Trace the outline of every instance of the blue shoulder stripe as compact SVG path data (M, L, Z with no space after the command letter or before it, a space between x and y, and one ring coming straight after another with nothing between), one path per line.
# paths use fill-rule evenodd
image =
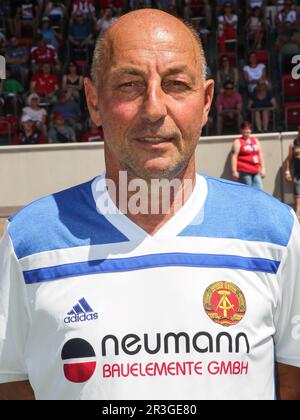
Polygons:
M10 223L8 228L14 247L18 259L41 252L75 247L93 245L126 242L129 240L103 216L97 212L96 206L92 195L91 186L92 181L85 183L60 192L40 199L32 203L10 218Z
M201 212L190 225L183 229L179 236L193 236L217 238L227 238L270 243L282 246L286 246L289 241L294 221L290 207L280 202L270 195L251 187L221 179L206 176L208 188L207 198L204 207Z
M195 254L185 253L167 253L163 254L155 254L135 257L97 260L72 263L61 265L25 271L23 272L26 284L30 284L51 281L71 277L94 274L122 272L171 266L194 267L221 268L236 269L276 274L280 263L277 261L267 259L246 257L230 255Z

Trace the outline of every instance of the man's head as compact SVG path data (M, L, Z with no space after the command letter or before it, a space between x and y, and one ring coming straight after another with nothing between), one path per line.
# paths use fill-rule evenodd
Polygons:
M41 66L41 72L45 75L49 75L51 72L51 64L47 62L44 62Z
M240 128L241 130L241 132L244 138L247 139L249 138L252 132L252 127L250 122L245 121L245 122L242 123Z
M33 107L33 108L38 107L40 103L40 99L39 95L35 94L37 93L33 93L28 96L27 101L28 106Z
M12 36L10 39L10 43L13 48L15 48L19 46L19 41L17 37L16 36Z
M74 18L75 16L75 22L78 24L80 24L84 23L85 19L83 12L80 10L79 10L75 13Z
M104 13L103 17L108 20L112 18L113 16L113 11L111 7L106 7Z
M64 118L62 113L58 112L54 112L53 117L54 124L59 127L60 127L64 125Z
M46 43L44 36L42 34L38 34L36 38L36 42L38 47L41 48L45 47Z
M65 103L67 100L68 99L66 90L62 90L64 89L60 90L59 90L57 94L58 101L61 103Z
M32 119L28 114L24 114L21 118L21 123L23 128L26 133L31 132L33 131L34 127L34 123Z
M226 82L225 82L223 86L224 90L224 94L227 96L231 96L234 92L234 84L232 82L228 81Z
M85 78L87 100L91 116L97 126L102 125L106 139L105 146L107 170L108 175L122 169L127 170L130 175L144 179L179 176L187 169L194 170L194 153L201 131L207 120L213 93L213 82L205 80L205 62L202 47L194 32L175 17L157 10L144 9L129 13L121 17L106 31L104 36L96 45L93 66L93 83Z

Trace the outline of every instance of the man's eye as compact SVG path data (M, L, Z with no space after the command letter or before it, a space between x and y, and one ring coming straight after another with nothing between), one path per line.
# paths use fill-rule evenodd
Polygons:
M119 85L120 88L123 89L138 88L142 86L142 83L141 82L133 81L128 81L130 82L126 82Z
M169 89L184 90L188 90L189 88L188 84L180 80L169 80L171 81L166 81L164 84L165 88Z

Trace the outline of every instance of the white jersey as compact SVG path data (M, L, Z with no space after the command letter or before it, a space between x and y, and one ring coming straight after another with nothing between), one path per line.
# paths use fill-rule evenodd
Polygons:
M29 379L37 399L151 399L166 400L233 399L273 399L276 393L274 371L275 361L300 367L300 235L298 223L290 208L265 193L241 184L198 175L194 191L184 206L152 237L116 209L107 192L100 191L101 177L34 202L11 218L0 249L0 383ZM103 204L110 210L104 216L99 209Z

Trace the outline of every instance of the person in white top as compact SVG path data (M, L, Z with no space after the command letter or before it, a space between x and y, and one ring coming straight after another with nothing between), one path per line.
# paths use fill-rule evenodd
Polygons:
M300 394L300 344L298 327L300 306L300 229L292 210L269 195L237 183L197 174L195 152L202 129L207 122L215 83L207 77L203 50L197 35L175 17L156 9L142 9L121 16L97 42L92 68L92 80L84 79L89 113L95 125L103 128L106 172L92 180L36 201L10 218L0 249L0 398L126 400L273 399L276 392L274 365L278 366L280 398L298 399Z
M101 34L104 32L111 26L115 19L113 16L113 11L111 7L106 7L108 8L105 8L102 18L101 18L96 22L95 29L96 33L100 33Z
M251 94L253 92L257 85L260 81L265 81L267 84L266 75L266 67L264 63L258 63L257 60L257 56L255 52L251 52L249 55L248 59L248 63L243 69L243 73L245 81L247 84L248 90Z
M44 135L46 135L47 129L46 123L47 119L47 112L44 108L40 107L40 98L38 94L33 93L28 96L27 101L27 106L22 109L22 114L24 114L29 115L34 122L37 127L38 128L42 131Z
M278 12L275 19L276 23L276 28L278 32L280 32L284 30L287 24L289 28L290 29L294 29L296 28L297 20L297 11L294 9L292 0L285 0L283 9Z

